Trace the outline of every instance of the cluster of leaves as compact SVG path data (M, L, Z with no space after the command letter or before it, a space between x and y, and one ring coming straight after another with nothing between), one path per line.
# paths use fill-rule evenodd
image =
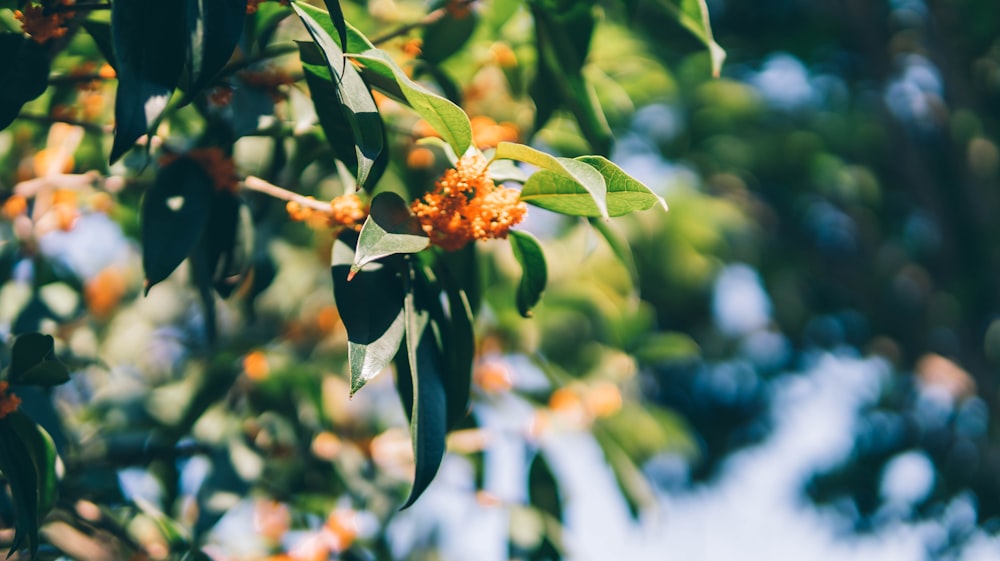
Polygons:
M109 19L99 10L65 23L73 33L85 31L115 72L114 139L106 160L145 167L163 127L194 127L179 156L164 150L158 172L143 197L140 213L145 292L167 279L187 259L193 283L201 299L208 339L216 340L216 300L241 291L259 294L271 280L258 257L268 238L258 230L236 177L222 177L194 153L211 149L228 159L240 139L265 132L280 136L282 131L263 131L214 106L210 98L247 64L233 57L234 49L263 60L288 52L270 44L279 22L294 13L309 37L295 45L329 157L325 166L341 165L353 179L344 186L363 189L371 205L361 228L338 231L330 252L334 300L346 328L351 394L394 364L397 388L410 422L416 471L407 506L417 499L432 480L444 455L446 434L466 419L476 347L475 327L483 299L478 250L472 243L455 252L435 247L410 210L409 202L426 194L426 181L400 188L383 182L393 145L376 93L407 107L441 137L427 143L455 164L460 156L481 155L489 160L492 179L520 184L519 201L564 215L592 219L619 257L631 263L628 251L605 225L606 219L666 205L662 198L606 158L611 142L610 127L583 73L597 16L589 1L560 6L540 2L527 5L535 21L538 66L531 94L536 104L535 127L540 128L562 108L569 110L594 155L558 157L521 143L502 142L483 151L474 144L472 123L437 66L460 50L473 32L476 15L461 15L462 2L437 7L438 16L426 29L420 62L443 94L417 81L384 50L346 20L337 1L326 1L326 11L301 1L286 8L273 3L262 4L254 16L247 16L247 1L190 0L181 8L167 4L148 5L134 0L111 1ZM67 46L67 39L53 38L42 44L14 32L0 35L4 56L0 75L18 86L4 90L2 126L12 123L21 107L47 90L50 66ZM506 234L521 272L513 300L520 315L529 316L550 276L541 244L527 232L513 230ZM677 20L710 48L713 67L721 63L721 53L712 39L703 2L668 3ZM131 163L126 155L142 137L141 153ZM0 465L14 487L11 474L18 466ZM34 552L38 538L24 537ZM61 9L53 1L45 9Z

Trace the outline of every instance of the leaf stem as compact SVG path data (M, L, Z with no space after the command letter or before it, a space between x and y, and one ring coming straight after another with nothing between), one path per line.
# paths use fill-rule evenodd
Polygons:
M244 179L243 184L245 188L265 194L278 199L294 202L314 210L328 214L332 214L330 203L303 196L273 184L265 180L255 176L249 176Z

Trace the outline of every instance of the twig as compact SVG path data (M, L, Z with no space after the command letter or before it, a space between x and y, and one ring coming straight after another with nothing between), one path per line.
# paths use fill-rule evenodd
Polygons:
M255 176L247 176L243 182L243 186L248 189L266 194L278 199L295 202L305 207L328 214L332 214L330 203L303 196L273 184Z

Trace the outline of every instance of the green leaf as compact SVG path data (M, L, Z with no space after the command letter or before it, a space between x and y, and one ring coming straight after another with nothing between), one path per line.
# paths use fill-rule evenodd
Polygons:
M378 109L370 92L356 69L345 60L343 52L323 26L302 8L302 4L292 3L293 7L323 55L332 80L336 86L336 92L342 108L342 114L346 119L353 134L358 168L358 185L365 186L375 161L384 149L384 131ZM315 60L303 60L304 63L317 64Z
M69 372L66 366L54 358L54 340L51 335L36 333L28 333L16 337L11 353L11 363L8 373L8 378L13 384L47 386L52 386L61 384L69 381Z
M412 397L412 407L410 411L410 429L415 458L415 470L413 487L407 500L401 508L405 509L413 504L427 488L436 474L444 455L447 430L447 397L442 369L441 351L436 347L432 330L426 329L427 313L416 307L413 283L410 282L404 301L407 349L401 364L397 362L399 378L408 377L410 390L402 392Z
M510 231L509 236L515 257L522 268L522 276L517 289L516 303L520 314L524 317L531 317L531 308L537 304L547 284L547 266L544 254L538 241L529 234L519 231Z
M427 248L431 241L423 231L417 218L413 215L403 199L398 194L391 192L381 192L372 201L369 215L362 226L349 279L368 263L390 255L415 253Z
M524 185L520 199L533 205L567 215L591 217L609 216L614 217L625 215L635 211L646 210L658 205L666 210L667 206L664 200L639 181L628 175L617 166L605 158L597 156L583 156L573 160L559 159L564 161L572 161L579 165L585 165L602 177L606 188L606 208L602 209L595 205L592 191L566 175L545 169L534 173Z
M360 117L355 108L342 102L343 94L326 61L316 44L308 42L299 42L299 49L304 72L321 127L335 157L357 171L355 182L364 181L370 186L376 183L384 171L388 152L381 149L384 140L384 127L378 113L367 113ZM356 126L365 129L360 132L371 146L362 149L356 142ZM360 81L356 70L349 64L345 71ZM369 91L365 90L363 95L370 97ZM363 165L358 166L359 156ZM372 153L366 157L366 151Z
M611 130L591 84L583 78L582 70L588 54L595 24L594 5L590 2L565 2L556 4L531 3L530 8L534 17L538 57L538 68L530 92L536 106L535 129L541 129L558 107L564 106L572 112L584 136L595 151L604 155L610 151L612 140Z
M335 301L348 334L348 349L351 374L351 391L352 395L381 372L391 363L399 348L404 336L403 281L387 263L377 263L357 273L351 281L347 281L355 256L354 247L357 243L357 233L347 230L340 235L334 244L331 271L333 279Z
M12 123L25 103L39 97L47 88L50 63L46 48L19 33L1 33L0 38L0 84L4 84L0 89L0 131Z
M690 32L706 46L710 57L713 77L719 77L723 63L726 57L726 52L714 39L709 19L709 15L706 0L659 0L658 2L679 24Z
M466 291L448 285L446 292L450 317L448 337L444 347L448 349L449 367L445 376L445 387L447 403L447 429L453 428L469 414L472 371L475 354L474 316Z
M457 154L464 154L472 144L471 125L465 112L454 103L426 89L409 78L396 64L388 54L379 49L371 49L360 54L350 56L355 60L359 61L376 74L395 83L405 98L406 102L444 138Z
M7 557L26 546L32 559L37 553L39 542L39 521L54 503L56 483L55 466L55 450L51 440L32 420L19 411L15 411L0 419L0 470L5 476L10 487L13 505L15 536Z
M567 205L568 209L591 207L597 212L597 216L608 217L608 186L603 175L593 167L583 162L567 158L556 157L522 144L502 142L497 146L495 159L511 159L521 161L542 168L541 172L536 172L525 184L521 199L537 204L534 200L526 197L531 195L536 199L551 191L549 177L554 176L561 180L552 185L558 195L563 196L566 191L587 196L590 201L576 201L574 205ZM528 193L529 184L534 188ZM566 214L582 215L576 212ZM541 174L541 178L535 179ZM581 214L587 216L591 214Z
M608 159L601 156L582 156L575 159L587 164L597 170L605 179L608 192L608 210L611 216L618 216L640 210L646 210L658 205L667 211L668 207L664 199L653 192L647 186L626 173L619 167Z
M186 156L181 156L160 171L154 184L144 197L141 210L143 265L146 277L146 294L152 286L168 277L184 259L191 255L208 222L215 185L212 179L198 162Z
M187 60L187 74L188 90L186 96L188 100L209 84L226 64L232 55L243 31L247 0L187 0L187 35L188 39Z
M333 0L323 0L329 11L325 11L319 8L303 2L296 2L296 6L303 12L307 14L315 21L332 37L338 40L338 44L345 52L358 53L375 47L356 27L344 20L340 5Z
M431 10L445 9L445 15L424 28L422 36L421 52L419 58L431 64L438 64L460 50L470 38L475 30L478 20L478 14L469 6L465 6L454 9L448 9L449 0L445 0L432 3Z
M111 7L111 32L117 67L118 84L115 101L115 116L116 126L110 161L117 161L141 135L146 134L164 111L181 74L187 49L185 11L172 2L149 2L142 0L116 0Z

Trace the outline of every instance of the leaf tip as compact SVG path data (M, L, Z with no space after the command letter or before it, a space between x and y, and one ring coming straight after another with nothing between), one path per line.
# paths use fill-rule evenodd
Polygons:
M347 281L350 282L356 275L360 270L360 269L361 268L356 265L352 265L349 272L347 276Z

